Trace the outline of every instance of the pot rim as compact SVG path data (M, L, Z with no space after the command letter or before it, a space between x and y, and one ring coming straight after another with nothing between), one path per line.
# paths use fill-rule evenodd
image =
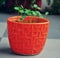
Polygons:
M46 18L41 18L37 16L25 16L28 17L34 17L39 18L46 21L47 22L43 22L37 23L38 22L34 23L20 23L12 21L11 19L15 19L15 20L20 18L22 16L12 16L7 18L9 19L6 21L12 22L10 23L22 24L45 24L50 23L48 19Z

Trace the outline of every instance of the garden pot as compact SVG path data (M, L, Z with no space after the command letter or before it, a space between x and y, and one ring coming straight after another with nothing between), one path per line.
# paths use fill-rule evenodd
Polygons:
M35 16L26 16L26 17L23 22L17 22L15 21L21 18L20 16L15 16L13 17L9 17L7 21L8 35L8 37L11 49L14 53L18 54L29 55L33 55L38 54L43 50L46 40L48 32L49 22L48 20L44 18L40 18Z

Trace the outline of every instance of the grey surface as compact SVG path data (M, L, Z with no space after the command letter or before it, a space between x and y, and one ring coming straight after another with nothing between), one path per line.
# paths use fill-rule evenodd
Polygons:
M4 37L0 43L0 58L60 58L60 39L47 39L46 43L44 47L44 48L40 54L33 56L27 56L17 55L13 53L12 52L9 46L8 38L5 37L5 39Z
M4 36L6 35L7 38L7 31L5 34L5 31L7 27L7 21L8 17L15 16L17 14L12 14L0 13L0 39Z
M5 23L1 22L0 23L0 37L2 37L5 31L6 27L6 23L4 22Z
M8 36L7 31L7 29L5 29L5 31L3 35L3 37L7 37Z
M59 39L60 37L60 15L51 15L46 17L50 20L50 25L48 37L49 38Z
M13 16L17 15L16 14L12 14L0 13L0 22L6 22L8 17Z

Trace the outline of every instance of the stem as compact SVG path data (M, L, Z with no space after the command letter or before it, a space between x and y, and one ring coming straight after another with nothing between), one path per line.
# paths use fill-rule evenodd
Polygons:
M15 1L16 6L20 6L18 4L18 1L16 0ZM19 10L18 12L17 19L18 19L19 14Z

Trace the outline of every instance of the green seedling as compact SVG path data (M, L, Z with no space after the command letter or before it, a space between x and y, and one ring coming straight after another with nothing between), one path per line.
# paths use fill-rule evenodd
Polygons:
M14 9L18 11L22 16L22 19L24 19L26 15L29 16L39 16L40 18L44 18L44 17L41 13L40 11L37 11L41 9L42 8L38 7L35 3L33 6L34 9L39 9L37 10L33 10L25 8L21 5L20 7L14 7ZM45 15L48 15L48 12L46 12ZM23 15L24 15L24 16L23 17Z

